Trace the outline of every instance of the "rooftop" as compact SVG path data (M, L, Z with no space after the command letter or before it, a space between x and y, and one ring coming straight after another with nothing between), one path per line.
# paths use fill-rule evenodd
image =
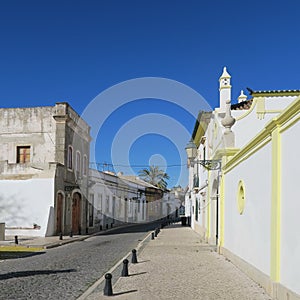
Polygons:
M265 95L270 95L274 94L279 95L291 95L289 96L296 95L300 95L300 91L299 89L289 90L253 90L249 88L247 88L247 89L252 96L256 95L257 94L262 95L267 94Z

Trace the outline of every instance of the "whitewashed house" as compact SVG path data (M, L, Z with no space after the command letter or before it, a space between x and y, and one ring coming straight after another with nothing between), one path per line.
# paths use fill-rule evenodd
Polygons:
M300 204L296 190L300 173L298 157L300 145L300 90L258 91L249 90L251 96L248 100L242 91L236 104L231 104L231 78L225 67L219 81L220 99L219 107L210 112L200 112L191 140L187 147L189 171L189 189L186 195L186 216L190 218L191 227L200 233L203 241L216 245L219 251L237 265L262 286L275 299L300 299L300 236L296 234L300 224L299 212Z
M181 194L179 190L167 192L164 192L160 189L144 181L137 176L131 175L125 175L121 173L116 174L112 172L90 169L89 182L89 202L94 208L90 215L90 217L93 213L93 226L90 230L96 231L116 225L124 223L142 223L156 220L164 218L172 214L176 215L176 212L179 208L181 203L179 199Z
M47 107L19 108L0 108L0 222L5 222L7 235L49 236L62 233L67 234L71 233L75 234L84 233L88 230L88 210L89 206L86 197L88 193L88 168L89 160L90 128L82 118L72 109L68 103L56 103L56 105Z

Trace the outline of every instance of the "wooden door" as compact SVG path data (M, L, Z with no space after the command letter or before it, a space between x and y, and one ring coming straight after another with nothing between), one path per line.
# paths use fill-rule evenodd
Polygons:
M57 194L56 211L56 230L57 234L60 234L62 231L62 223L63 205L63 195L60 193Z
M78 192L74 193L72 201L72 233L75 234L80 234L80 226L81 220L80 216L81 210L81 196Z

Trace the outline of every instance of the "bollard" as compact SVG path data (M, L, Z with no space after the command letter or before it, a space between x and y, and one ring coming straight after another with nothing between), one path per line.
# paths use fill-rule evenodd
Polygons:
M156 239L155 238L155 234L156 233L152 232L151 237L152 240Z
M111 228L113 228L113 223L111 223Z
M102 225L100 225L100 231L102 231Z
M108 229L108 224L106 224L106 229Z
M155 237L157 237L157 229L155 229Z
M72 237L73 237L73 235L72 231L71 231L69 236Z
M112 296L113 294L111 279L112 279L112 274L108 273L105 276L105 278L106 282L105 280L104 295L106 296Z
M134 264L139 262L137 260L137 256L136 252L137 252L134 248L132 251L132 260L130 261Z
M59 240L63 240L63 238L62 231L59 236Z
M127 277L129 276L128 271L128 265L129 261L126 259L124 259L123 262L123 267L121 275L123 277Z
M18 245L18 236L16 234L15 239L15 244Z

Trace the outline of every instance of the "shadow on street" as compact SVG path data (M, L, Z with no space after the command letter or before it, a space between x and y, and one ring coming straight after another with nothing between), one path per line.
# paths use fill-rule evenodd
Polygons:
M9 259L15 259L27 257L39 255L46 253L44 251L40 252L26 251L0 251L0 259L6 260Z
M65 273L76 272L76 269L67 269L65 270L37 270L27 271L11 272L4 274L0 274L0 280L5 280L13 278L27 277L31 276L42 275L47 275L61 273Z

